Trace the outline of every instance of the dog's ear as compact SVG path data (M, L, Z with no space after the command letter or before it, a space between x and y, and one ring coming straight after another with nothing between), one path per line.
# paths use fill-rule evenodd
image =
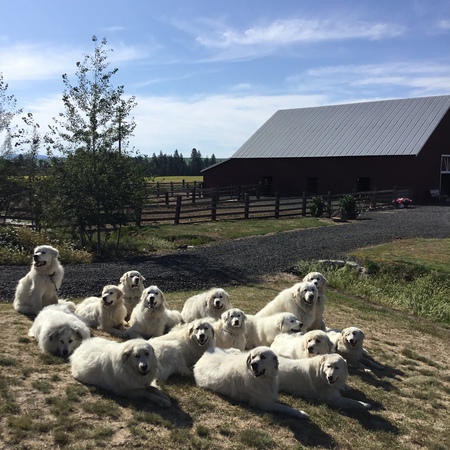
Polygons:
M282 331L285 320L285 316L282 316L281 319L278 324L278 330L281 331Z
M327 357L327 355L323 355L321 359L320 360L320 367L321 367L325 364Z
M122 283L126 283L125 282L127 278L127 275L125 274L123 274L120 278L120 280L118 280Z
M301 295L300 294L302 287L302 283L298 283L292 287L292 293L295 298L297 298Z
M74 327L74 331L75 331L80 340L82 340L86 339L90 337L90 332L78 327Z
M57 338L57 337L62 331L62 329L60 328L57 329L52 331L48 336L50 341L52 341Z
M333 347L334 347L332 342L328 337L327 341L328 347L328 353L332 353L333 351Z
M48 247L48 251L54 258L58 258L59 256L59 251L55 248L50 246Z
M252 357L251 352L249 352L247 357L246 362L247 367L250 367Z
M360 331L361 338L364 339L365 337L365 335L363 331L362 330L358 330Z
M142 282L146 281L145 277L141 275L140 274L140 278Z
M341 335L344 336L345 336L346 330L347 329L343 329L342 331L341 329Z
M279 365L279 361L277 356L274 352L273 357L273 364L276 370L278 370Z
M194 330L194 323L191 323L188 328L189 337L190 336L191 336Z
M132 353L133 349L133 345L127 345L124 350L122 354L122 363L125 364L128 360Z
M117 292L117 297L119 300L124 298L124 294L125 295L123 291L120 289L118 289Z

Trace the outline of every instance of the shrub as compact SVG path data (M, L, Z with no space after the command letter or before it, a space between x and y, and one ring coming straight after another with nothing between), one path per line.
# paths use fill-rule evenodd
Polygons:
M358 209L357 201L355 197L349 194L342 197L339 201L339 205L340 209L342 215L351 220L357 218L360 212L359 207Z
M325 208L325 202L322 196L316 196L311 199L310 211L312 216L315 217L321 217L324 212Z

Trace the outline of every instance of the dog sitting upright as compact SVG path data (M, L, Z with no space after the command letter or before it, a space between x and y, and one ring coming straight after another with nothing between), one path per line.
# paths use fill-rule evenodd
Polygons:
M58 297L57 292L61 285L64 274L64 270L58 259L59 251L51 246L44 245L34 248L33 261L30 270L26 276L19 280L16 290L13 305L14 309L20 313L25 314L36 315L46 306L58 303Z

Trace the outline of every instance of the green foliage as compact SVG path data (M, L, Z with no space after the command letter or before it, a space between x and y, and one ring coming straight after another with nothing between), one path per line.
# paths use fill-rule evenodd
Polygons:
M325 208L325 202L322 196L316 196L311 199L311 202L310 209L312 217L320 217L323 215Z
M342 292L359 296L369 302L403 311L409 314L446 324L450 324L450 305L448 301L448 293L450 289L450 281L447 276L434 271L425 271L423 268L400 264L379 264L376 272L370 274L364 273L348 265L341 268L323 266L317 263L300 262L298 266L299 274L304 275L311 271L319 271L326 277L330 286Z
M51 245L58 249L60 253L60 258L63 263L87 263L92 262L92 255L88 252L82 249L76 248L72 240L54 238L48 233L35 231L27 227L19 227L8 226L4 227L0 227L0 245L2 248L0 255L0 265L28 265L31 261L31 256L35 247L39 245Z
M65 110L55 122L47 139L52 148L64 155L64 159L53 158L49 184L44 204L46 209L47 226L67 227L80 241L83 246L94 241L96 245L96 253L101 254L102 232L111 227L115 229L133 220L139 221L141 206L146 195L144 178L138 167L133 163L127 152L128 141L135 127L135 121L127 119L136 104L134 96L123 100L124 86L113 87L111 79L118 69L108 70L106 38L98 44L95 35L92 40L95 46L93 55L85 55L84 60L77 63L76 84L71 83L67 74L62 75L65 88L63 99Z
M342 215L351 220L357 219L357 218L360 213L357 203L357 199L353 196L348 194L342 197L339 201L339 207Z

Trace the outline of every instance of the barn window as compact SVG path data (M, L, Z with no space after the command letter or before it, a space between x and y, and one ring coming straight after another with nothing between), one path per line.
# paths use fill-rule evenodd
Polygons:
M358 177L357 180L357 186L356 188L357 192L363 192L370 191L371 189L371 184L370 177Z
M317 194L318 192L318 177L307 177L306 180L306 189L307 195Z

